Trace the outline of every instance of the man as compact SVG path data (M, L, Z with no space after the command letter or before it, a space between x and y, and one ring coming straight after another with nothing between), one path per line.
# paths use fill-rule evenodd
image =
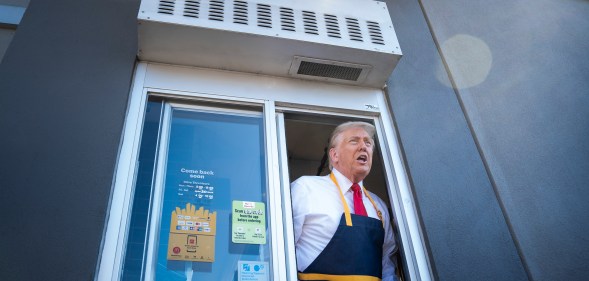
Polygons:
M375 132L374 126L364 122L349 122L339 125L332 134L329 146L330 175L321 177L303 176L292 183L291 188L298 275L299 280L352 280L347 276L363 276L355 280L396 280L394 267L391 256L395 248L395 242L386 205L374 194L363 188L362 181L369 173L371 168L374 145L373 137Z

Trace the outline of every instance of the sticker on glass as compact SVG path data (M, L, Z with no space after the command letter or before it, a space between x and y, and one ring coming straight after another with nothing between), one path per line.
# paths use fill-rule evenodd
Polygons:
M214 262L215 252L216 218L216 212L210 212L201 207L197 210L194 204L187 203L185 209L178 207L172 211L168 246L167 260L189 261ZM208 224L206 230L201 227L194 227L194 225L201 225Z
M265 204L261 202L239 201L233 201L232 207L232 242L236 243L253 244L266 244L266 231L265 224L266 220L265 209Z
M268 281L268 262L244 261L238 261L238 281Z

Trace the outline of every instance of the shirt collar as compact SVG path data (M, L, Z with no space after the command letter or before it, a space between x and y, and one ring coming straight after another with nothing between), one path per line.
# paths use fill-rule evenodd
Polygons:
M332 168L332 172L334 175L343 193L344 193L350 190L353 183L352 181L351 181L337 170L336 168ZM363 181L361 181L358 184L361 186L359 187L363 187Z

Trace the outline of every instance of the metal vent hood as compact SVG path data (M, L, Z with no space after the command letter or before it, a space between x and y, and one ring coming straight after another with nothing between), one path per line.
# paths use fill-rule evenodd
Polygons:
M385 3L371 0L263 0L257 1L229 0L142 0L139 12L139 48L138 55L140 60L262 74L382 88L401 57L401 50Z

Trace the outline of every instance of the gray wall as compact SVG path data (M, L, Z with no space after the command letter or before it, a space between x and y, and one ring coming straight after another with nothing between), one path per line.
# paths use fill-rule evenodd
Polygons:
M430 254L437 280L527 280L526 275L513 242L496 197L458 101L447 76L441 75L436 67L441 64L441 59L418 2L411 0L395 0L388 3L392 18L403 53L403 57L388 82L391 105L402 143L415 194L429 245Z
M136 53L136 16L139 2L134 0L112 0L78 1L55 0L51 1L32 1L0 66L0 186L2 193L0 197L1 218L0 239L0 280L92 280L98 258L115 165Z
M390 79L390 98L413 183L437 276L443 280L585 280L589 274L589 243L585 235L589 232L589 56L586 51L589 47L589 1L473 1L461 0L441 1L421 0L422 11L418 2L403 0L387 1L405 55Z

